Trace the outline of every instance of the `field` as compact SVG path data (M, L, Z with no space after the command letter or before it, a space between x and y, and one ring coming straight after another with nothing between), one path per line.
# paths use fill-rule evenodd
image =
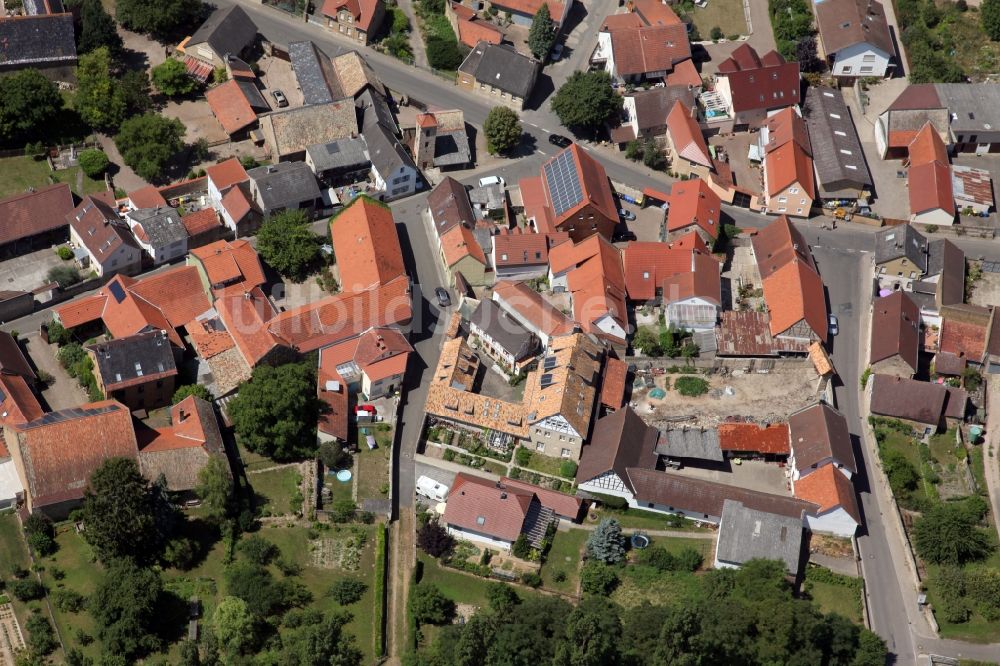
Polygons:
M357 496L360 501L366 499L384 499L387 495L390 474L389 463L392 448L393 434L392 430L374 428L372 435L376 438L377 449L369 450L363 436L359 434L359 453L355 455L357 463Z
M705 8L694 7L686 11L687 15L691 18L703 40L709 40L712 27L719 27L726 37L737 35L741 36L747 34L748 30L741 0L710 0Z
M808 566L806 572L806 581L805 586L809 595L824 613L837 613L849 619L859 625L863 623L862 612L862 583L861 579L840 575L819 567Z
M79 167L52 172L44 160L37 161L30 157L13 157L0 159L0 199L16 194L25 192L29 187L41 188L57 182L67 182L73 191L80 195L98 192L105 189L103 180L93 180L84 175ZM49 180L52 175L56 180Z
M289 513L293 513L301 508L301 495L299 489L300 475L295 467L289 466L274 470L250 474L248 476L260 506L265 515L281 515Z
M557 531L555 535L545 563L541 570L544 588L575 596L578 594L579 574L582 554L589 532L585 530L572 529L567 531ZM553 579L557 571L565 574L565 579L560 582Z

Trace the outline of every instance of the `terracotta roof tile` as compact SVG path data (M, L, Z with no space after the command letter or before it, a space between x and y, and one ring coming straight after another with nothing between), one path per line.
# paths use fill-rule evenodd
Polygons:
M673 249L665 243L653 242L631 241L626 246L622 253L626 287L629 298L636 301L647 301L655 298L664 281L678 274L692 271L691 250Z
M700 127L695 117L694 111L684 106L680 101L676 101L667 116L667 133L672 145L679 155L690 162L712 169L712 159Z
M945 163L934 161L912 166L908 172L908 192L911 215L915 215L934 210L942 210L954 217L955 211L954 193L950 167Z
M982 359L986 345L987 327L979 324L959 321L955 318L947 317L942 321L939 346L940 351L958 355L977 363Z
M355 20L357 25L366 32L372 30L373 26L372 24L378 8L383 0L325 0L322 10L322 13L327 16L336 17L338 10L342 8L351 13Z
M698 253L692 253L691 260L691 270L673 276L663 281L661 287L664 303L668 304L693 298L698 298L721 305L721 274L719 261L714 256Z
M15 425L28 422L39 418L45 413L23 376L0 373L0 387L3 393L3 398L0 402L0 410L2 414L0 418L0 423Z
M790 415L789 420L789 435L796 468L801 471L805 471L818 464L831 459L853 473L858 472L846 418L837 410L825 403L817 403Z
M823 283L819 275L807 265L797 260L793 260L763 280L764 297L769 309L770 319L770 328L772 335L778 336L803 319L819 339L825 342L827 338L827 316Z
M400 244L391 209L362 195L356 199L331 220L331 237L340 272L342 286L345 292L355 292L371 288L405 276L405 272Z
M623 406L626 387L627 365L624 361L610 356L606 362L603 374L600 398L602 404L611 409L618 410Z
M699 178L676 182L671 190L667 224L668 231L674 232L691 227L701 228L710 238L717 238L719 232L721 211L721 201L718 195L709 187L707 182Z
M244 239L238 239L233 241L222 240L191 250L191 255L201 262L211 285L226 285L238 282L248 286L261 286L266 283L263 267L256 252L250 242Z
M680 19L670 6L660 0L630 0L629 8L639 16L640 16L646 25L675 25L681 23Z
M730 57L719 65L718 75L728 78L731 93L733 110L737 113L748 111L800 104L800 85L799 66L797 62L785 62L777 52L771 50L762 60L748 43L744 43L733 52Z
M215 307L227 329L248 365L253 368L268 355L279 343L268 329L267 324L277 313L272 304L257 286L247 290L243 284L222 290L215 302Z
M456 475L449 494L443 519L446 524L487 535L505 541L515 541L521 533L531 505L535 498L534 493L514 487L504 489L495 482L461 472Z
M819 513L824 513L841 507L860 525L861 518L854 487L850 479L831 465L827 465L804 477L794 483L795 497L819 505Z
M628 327L628 312L625 300L626 294L625 276L620 251L601 235L595 234L580 243L564 243L550 250L550 270L557 275L566 273L567 289L571 292L574 317L586 330L601 336L605 333L595 324L603 316L611 316L627 333Z
M558 515L574 521L578 519L584 501L577 497L528 483L524 481L512 479L508 477L502 477L500 483L507 488L533 493L538 499L543 507L551 509Z
M808 129L804 120L792 107L787 107L775 113L767 119L766 126L768 133L768 140L764 151L769 152L789 142L796 142L808 155L812 156L812 149Z
M576 327L576 323L550 304L538 293L522 282L516 282L501 280L495 284L493 290L494 300L501 302L504 307L515 312L523 319L531 323L533 327L548 336L557 336L566 335L573 332Z
M766 154L763 165L766 175L768 197L774 197L796 184L801 187L811 200L815 200L816 196L815 187L815 179L812 159L798 143L790 141Z
M181 221L190 237L194 237L211 231L222 226L218 213L214 208L208 207L181 217Z
M788 455L790 451L788 425L783 423L763 426L753 423L723 423L718 426L720 449L724 451L743 452L755 452L763 454L780 455Z
M936 161L948 165L949 160L946 146L931 122L927 122L916 134L910 143L908 149L909 160L911 167Z
M682 24L613 28L609 29L616 70L621 76L648 75L657 72L672 70L675 64L691 58L691 48L688 40L686 26Z
M913 300L903 291L896 291L888 296L874 299L871 329L870 364L874 364L898 355L915 373L917 372L920 341L919 310Z
M35 191L16 195L0 200L0 219L3 223L0 227L0 245L62 227L66 224L66 217L73 209L73 196L68 184L62 183L39 189Z
M471 257L485 268L487 264L484 252L470 229L462 224L453 227L440 238L442 250L446 265L450 268L454 267L457 263L466 257Z
M159 189L152 185L148 185L131 192L127 195L133 206L138 209L150 208L154 208L167 205L167 202L161 193Z
M233 185L249 181L249 178L244 168L237 158L233 157L224 161L205 168L207 176L219 191L224 193Z
M227 134L233 135L257 121L257 116L236 80L230 80L205 92L205 97L211 110Z

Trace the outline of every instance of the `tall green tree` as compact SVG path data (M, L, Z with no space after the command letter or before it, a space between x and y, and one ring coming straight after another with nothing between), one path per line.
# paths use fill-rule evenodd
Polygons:
M25 142L39 139L56 119L63 106L63 100L55 83L47 79L35 69L25 69L0 77L0 143L9 146L23 147Z
M238 395L228 406L238 439L251 451L281 461L301 459L313 456L316 450L315 430L320 404L316 394L315 374L311 365L305 362L287 364L276 367L261 365L254 369L251 380L242 386Z
M436 585L424 582L415 586L411 592L408 603L410 611L419 624L433 624L440 625L449 622L454 615L455 605L453 601L444 595Z
M118 79L116 93L123 100L127 117L143 114L151 108L151 89L148 73L144 70L126 70Z
M980 9L980 16L981 26L983 30L992 41L1000 41L1000 0L983 0Z
M115 457L107 460L92 474L83 504L84 536L102 561L106 563L121 558L128 558L143 562L151 562L157 558L163 546L163 539L156 523L157 508L150 485L141 474L135 461L129 458Z
M353 635L344 629L352 617L346 611L336 611L325 616L317 613L304 612L302 621L285 622L287 629L281 633L281 663L290 666L311 666L317 664L327 664L339 666L356 666L362 663L363 656Z
M487 141L487 149L490 154L504 153L520 143L523 131L517 112L505 106L496 106L491 109L484 124L484 130Z
M528 37L528 46L535 58L543 62L548 56L555 42L557 35L548 5L543 4L533 18Z
M302 210L287 210L272 216L264 222L257 235L257 249L264 261L275 269L284 277L297 281L304 279L315 266L319 257L320 245L320 238L311 231L308 225L308 219Z
M195 91L199 86L198 82L188 74L185 66L181 61L174 58L170 58L151 70L152 81L154 86L161 92L169 97L175 97L187 95Z
M604 597L587 597L569 615L566 622L566 639L562 642L553 662L554 666L614 666L620 662L619 642L621 637L622 627L617 607Z
M115 138L116 144L126 164L136 171L139 176L148 181L154 181L161 178L170 159L183 148L184 126L179 120L150 113L128 119L124 122Z
M221 648L228 660L232 660L247 652L253 645L255 641L254 627L255 621L245 601L239 597L227 596L221 600L214 610L212 617L212 627L216 638Z
M625 554L625 539L619 522L613 518L606 518L601 521L587 539L586 550L588 558L608 564L616 564L624 560Z
M198 473L198 484L196 488L196 493L201 500L207 518L213 522L220 523L234 511L233 492L233 481L228 462L224 456L218 455L211 457Z
M177 388L172 398L172 404L176 405L188 397L192 395L208 402L212 402L214 398L209 390L204 385L198 384L186 384Z
M914 544L921 558L933 564L947 564L960 565L970 561L982 559L992 551L993 545L988 533L977 525L980 518L959 503L942 503L934 506L915 522L913 530Z
M123 50L123 41L118 33L113 19L105 10L100 0L83 0L80 13L80 21L81 27L77 49L80 54L88 53L102 47L106 47L113 57L117 58Z
M117 129L125 118L125 100L117 91L116 82L112 75L113 61L107 47L102 46L80 57L77 71L78 91L75 100L75 107L85 122L95 129L107 131Z
M568 127L585 131L595 131L622 109L623 98L614 93L608 73L603 71L589 72L575 71L557 92L552 101L552 108L558 116L562 124Z
M148 34L161 39L176 36L177 31L201 14L202 6L201 0L158 0L154 3L147 0L117 0L116 5L116 13L118 21L127 28L133 31Z
M130 559L119 559L110 563L105 575L89 600L88 609L97 626L97 634L105 654L118 655L131 662L136 658L158 649L161 642L155 631L161 618L159 605L163 591L162 581L158 572L154 569L140 567Z

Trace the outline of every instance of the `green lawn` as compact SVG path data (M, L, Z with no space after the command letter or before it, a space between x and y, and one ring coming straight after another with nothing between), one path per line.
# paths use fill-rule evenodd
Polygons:
M684 519L675 526L667 523L667 516L661 513L636 509L617 510L605 506L595 511L599 519L608 518L615 518L625 530L676 530L681 531L699 529L694 521Z
M18 520L13 512L0 514L0 581L6 581L11 579L11 571L15 566L24 569L30 569L30 560L27 549ZM23 631L29 609L38 603L25 604L12 596L8 595L14 608L15 614L21 623Z
M970 452L970 462L973 475L976 481L977 487L980 492L986 492L987 487L984 463L984 446L981 444L972 446Z
M277 465L274 461L264 456L249 451L242 443L238 443L238 449L239 455L243 463L245 470L250 471L261 469L265 469Z
M719 27L726 37L737 35L741 36L747 34L748 30L741 0L709 0L707 6L703 8L695 7L687 13L694 23L700 34L701 39L706 40L710 39L712 27Z
M0 199L16 194L25 192L29 187L40 188L58 182L68 183L73 191L81 195L102 191L105 189L103 179L96 180L86 177L78 167L52 173L45 160L37 161L30 157L0 158ZM51 175L57 180L49 180Z
M921 476L921 481L913 492L913 497L919 501L930 499L937 499L937 489L925 479L922 473L923 466L918 448L918 443L911 438L895 430L887 428L885 439L880 445L880 452L893 450L898 452L910 462Z
M957 457L963 457L962 452L956 446L955 430L951 429L945 433L938 434L931 437L929 441L929 446L933 459L941 464L946 464L955 462Z
M247 475L257 497L264 515L282 515L292 512L299 507L292 507L293 499L299 494L299 481L300 477L295 467L286 467L272 471L268 471Z
M80 534L76 533L72 523L65 523L58 526L56 539L59 547L56 553L44 560L45 570L42 575L42 580L49 590L50 595L59 589L66 589L88 596L94 592L103 574L101 566L97 563L90 547ZM58 630L67 648L77 647L87 656L99 661L100 645L96 638L96 628L89 614L85 611L76 614L61 612L53 604L52 608ZM96 639L89 645L85 646L76 638L81 631ZM64 579L57 581L52 574L56 568L64 573Z
M808 566L806 572L806 585L810 595L814 601L824 613L837 613L849 619L859 625L863 623L861 597L863 588L861 580L833 573L818 567Z
M578 594L579 575L582 553L586 541L590 533L586 530L576 529L565 531L557 531L541 572L544 587L566 594L574 595ZM561 582L554 581L554 574L559 570L567 577Z
M714 553L715 539L709 539L671 537L651 537L651 542L650 546L655 546L663 548L669 552L676 554L685 549L693 549L699 552L703 558L703 567L707 568L711 567L714 557Z
M658 606L678 599L692 598L699 593L700 588L697 576L686 572L659 572L651 567L643 566L627 566L619 572L620 582L610 598L624 608L628 609L638 606L645 601Z
M535 452L531 452L530 458L525 467L534 471L539 472L560 478L565 478L560 473L560 468L565 459L548 456Z
M487 591L493 582L500 582L461 572L441 566L436 560L422 552L418 552L418 558L423 564L421 581L435 584L447 597L458 603L470 604L482 608L487 606ZM517 591L522 597L540 593L518 584Z
M377 449L369 450L363 435L359 435L359 452L356 456L358 464L357 487L358 502L365 499L384 499L387 495L383 488L387 490L390 476L390 458L392 446L393 434L392 430L376 429L371 434L376 438Z

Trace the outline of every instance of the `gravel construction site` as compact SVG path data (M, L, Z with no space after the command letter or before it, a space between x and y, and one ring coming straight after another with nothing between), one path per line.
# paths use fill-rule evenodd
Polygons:
M732 417L746 417L758 423L772 423L786 420L790 414L817 401L818 380L810 364L805 360L800 364L778 364L770 371L746 373L739 370L722 373L689 375L707 380L709 387L707 393L694 397L683 396L675 389L675 382L684 374L644 375L639 379L652 380L657 388L665 390L665 395L659 399L653 386L633 387L631 403L645 421L658 428L689 426L713 427Z

